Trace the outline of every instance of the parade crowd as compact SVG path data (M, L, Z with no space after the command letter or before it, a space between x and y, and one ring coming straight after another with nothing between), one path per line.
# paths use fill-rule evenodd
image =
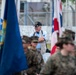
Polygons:
M40 22L36 22L35 26L33 27L35 27L35 31L34 33L30 35L30 37L23 35L22 38L22 42L24 50L24 53L27 58L28 65L28 69L14 74L15 75L76 75L76 54L75 39L75 32L74 32L70 30L65 29L65 30L62 35L62 37L58 37L58 42L54 45L56 45L56 49L55 53L51 55L51 53L48 49L47 51L46 40L47 40L46 36L47 38L46 32L44 32L41 28L42 24ZM44 60L43 55L46 53L48 53L48 58L46 62Z

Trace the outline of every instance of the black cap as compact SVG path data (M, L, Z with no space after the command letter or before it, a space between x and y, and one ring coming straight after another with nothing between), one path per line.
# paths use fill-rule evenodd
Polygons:
M42 23L40 22L36 22L34 26L36 27L41 26L42 26Z

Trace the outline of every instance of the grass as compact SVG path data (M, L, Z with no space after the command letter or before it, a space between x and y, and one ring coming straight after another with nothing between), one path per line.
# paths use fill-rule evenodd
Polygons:
M51 47L51 44L47 43L47 47L50 51Z

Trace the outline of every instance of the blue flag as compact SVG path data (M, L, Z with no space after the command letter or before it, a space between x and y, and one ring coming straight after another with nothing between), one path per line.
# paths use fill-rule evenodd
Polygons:
M6 0L5 7L4 16L3 29L2 34L5 34L3 36L4 42L1 42L3 46L1 53L2 51L2 55L0 59L1 60L0 63L0 75L11 75L16 72L19 72L20 71L28 68L27 64L27 60L25 55L24 54L22 43L21 36L20 38L19 26L18 22L16 9L15 2L14 0Z

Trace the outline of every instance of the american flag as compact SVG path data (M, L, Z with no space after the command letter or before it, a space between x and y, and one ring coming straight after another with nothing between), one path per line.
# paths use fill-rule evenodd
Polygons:
M56 49L56 46L55 45L58 39L58 37L61 37L62 31L62 4L61 0L52 0L52 19L53 17L52 22L52 31L51 44L51 54L54 54Z

